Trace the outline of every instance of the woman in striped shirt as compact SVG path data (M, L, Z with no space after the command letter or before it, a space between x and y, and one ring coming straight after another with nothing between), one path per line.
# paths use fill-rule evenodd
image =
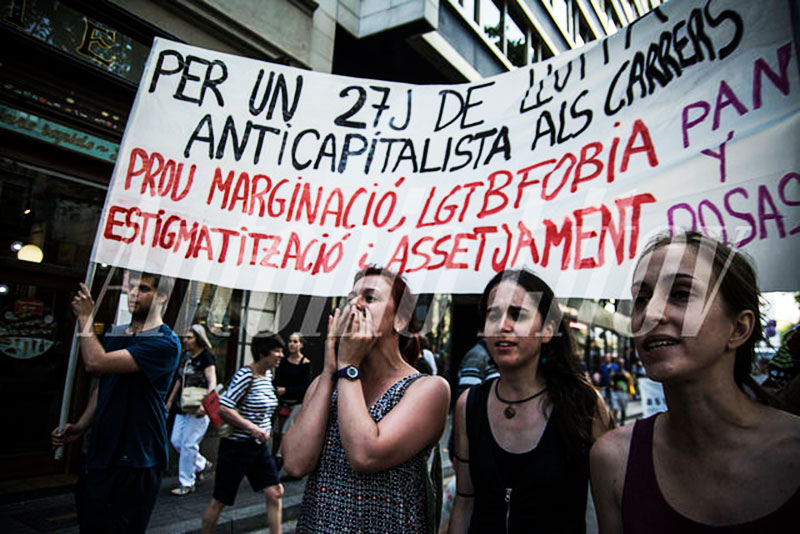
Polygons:
M238 370L220 400L220 412L223 418L234 427L232 435L220 440L213 496L203 516L202 533L213 533L219 516L226 505L233 505L240 481L246 475L254 492L263 492L267 498L267 518L270 534L281 534L281 511L283 490L275 464L267 446L271 428L271 419L278 403L272 380L272 373L282 358L285 345L280 336L269 332L259 332L252 338L251 347L254 362Z

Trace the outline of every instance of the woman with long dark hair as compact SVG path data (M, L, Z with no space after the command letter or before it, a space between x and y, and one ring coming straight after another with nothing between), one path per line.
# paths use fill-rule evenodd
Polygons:
M800 418L769 406L770 400L751 377L756 343L763 337L755 270L742 253L696 232L658 237L644 249L636 267L632 285L633 303L632 326L636 348L649 378L662 383L668 411L615 430L598 441L591 453L592 487L601 533L630 533L705 532L726 533L796 532L800 523Z
M450 521L450 533L523 532L585 532L585 512L589 471L588 458L592 441L608 428L610 420L605 404L585 377L573 349L567 325L561 316L552 291L543 280L528 270L506 270L495 275L485 288L480 304L484 336L491 356L501 376L464 392L458 400L455 413L456 445L455 449L456 497Z
M371 533L436 532L426 497L427 454L438 441L444 429L449 403L449 386L441 377L420 375L413 365L420 353L418 340L408 333L416 302L401 277L385 269L370 267L358 273L344 311L336 310L329 321L323 373L309 386L299 415L285 436L283 446L286 471L295 478L309 474L297 527L297 533L367 532Z

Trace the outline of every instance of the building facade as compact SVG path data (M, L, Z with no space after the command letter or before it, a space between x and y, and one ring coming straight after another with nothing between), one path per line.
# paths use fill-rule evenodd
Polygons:
M90 265L91 250L118 149L140 77L154 37L162 37L220 51L322 72L413 83L469 83L541 60L610 34L658 5L659 1L629 0L0 0L0 273L0 386L6 403L21 407L8 413L14 436L0 444L0 487L14 488L21 479L44 485L70 482L79 469L80 449L73 447L57 460L50 449L49 435L64 413L73 421L84 407L92 379L79 368L69 369L75 323L68 305L78 283L93 273L95 292L105 286L111 297L102 300L94 329L100 334L122 316L119 306L122 274L105 265ZM198 321L209 328L222 377L247 360L247 339L260 329L310 332L311 354L322 345L316 335L331 304L325 299L238 291L184 280L178 283L166 315L167 322L179 331ZM448 327L477 333L474 296L453 297ZM451 342L449 354L464 354L472 340L460 335Z

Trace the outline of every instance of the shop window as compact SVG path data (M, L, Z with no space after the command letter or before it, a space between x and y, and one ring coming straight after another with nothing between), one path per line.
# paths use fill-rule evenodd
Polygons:
M40 254L39 262L81 271L86 269L106 194L106 188L82 179L48 171L6 158L0 158L0 258L14 262L32 258L24 255L33 249L35 255Z
M49 440L50 433L58 424L64 378L70 351L73 323L70 301L77 285L77 280L69 282L52 277L46 280L29 281L25 270L4 269L0 286L0 385L7 403L4 424L10 439L0 440L0 480L53 473L63 469L54 459Z

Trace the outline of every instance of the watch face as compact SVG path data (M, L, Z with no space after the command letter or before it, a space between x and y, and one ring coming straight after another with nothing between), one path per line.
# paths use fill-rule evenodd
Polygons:
M355 379L359 377L359 370L355 366L351 366L346 368L346 374L347 378L352 379L350 380Z

